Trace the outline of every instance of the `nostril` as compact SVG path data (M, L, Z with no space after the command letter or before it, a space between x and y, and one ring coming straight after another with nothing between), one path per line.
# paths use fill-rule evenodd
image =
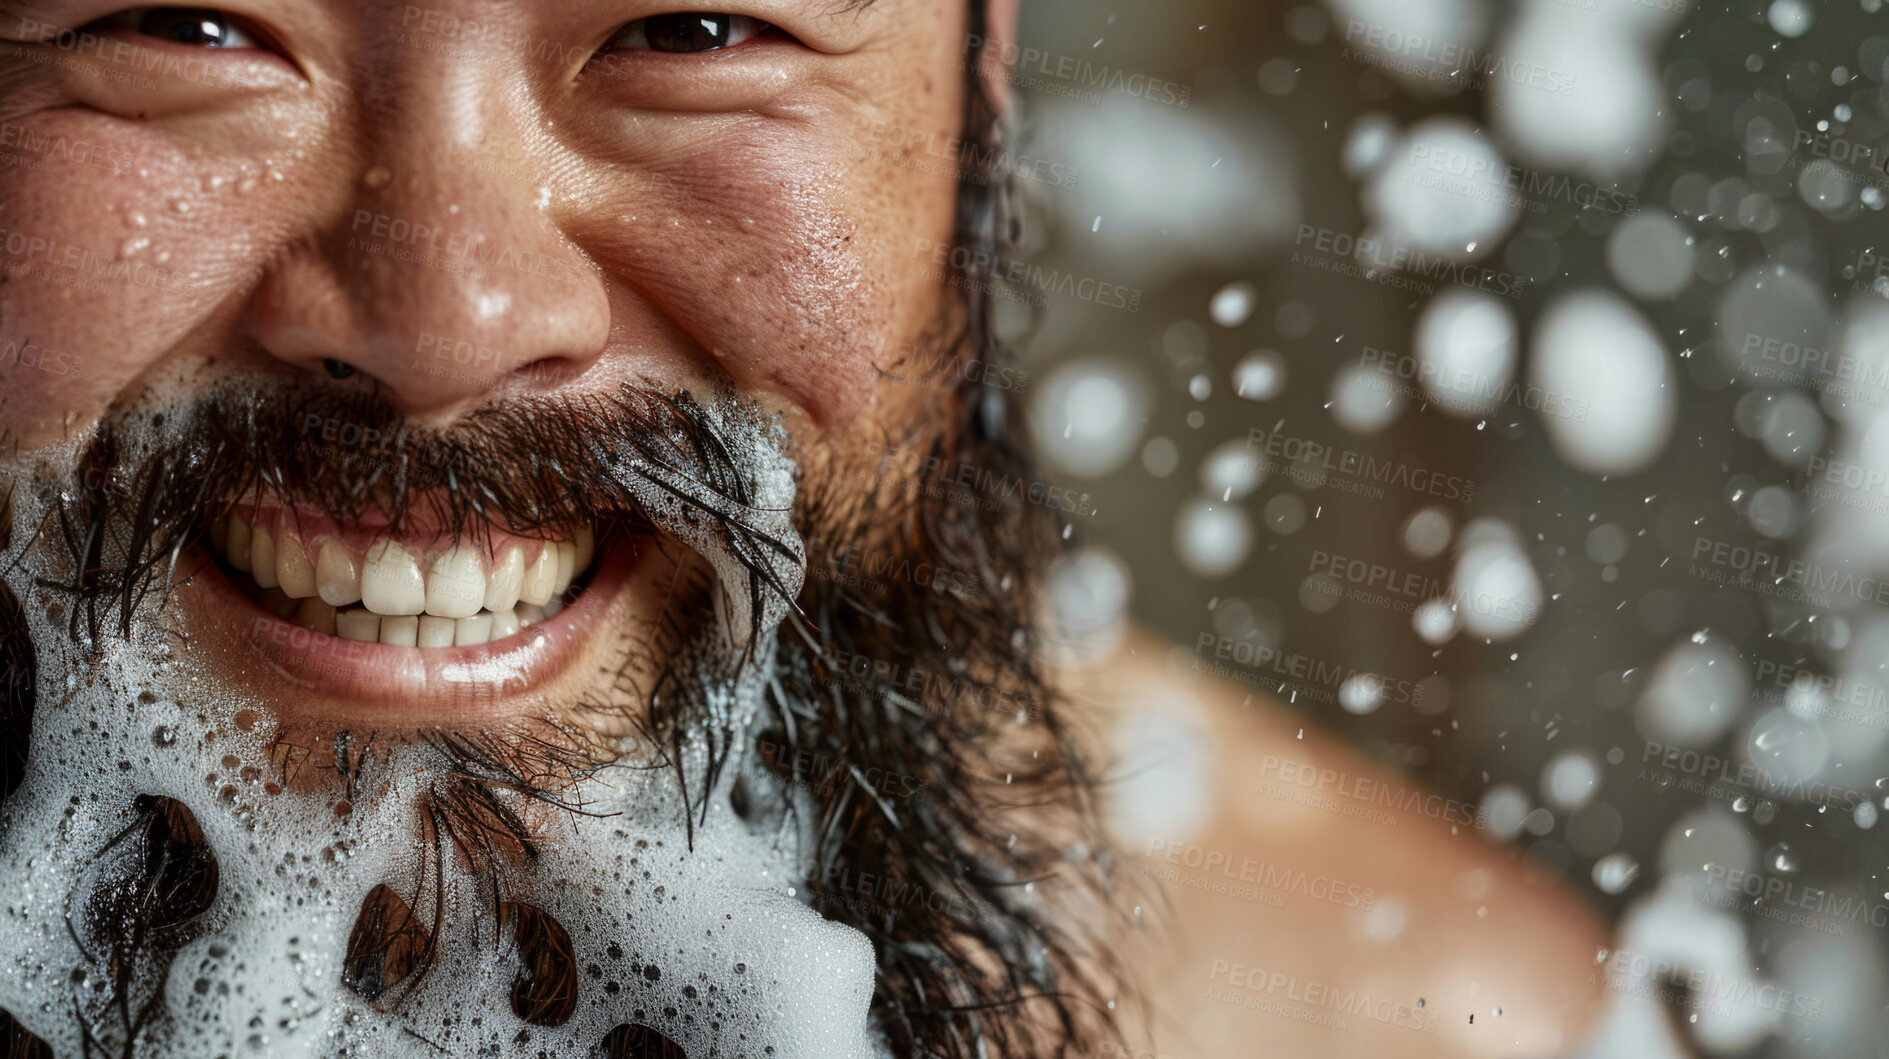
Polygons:
M626 1023L615 1027L605 1036L595 1054L600 1059L689 1059L683 1049L661 1033L644 1026Z
M358 372L355 367L337 359L331 358L324 358L322 362L324 368L330 377L337 380L343 380L353 376Z

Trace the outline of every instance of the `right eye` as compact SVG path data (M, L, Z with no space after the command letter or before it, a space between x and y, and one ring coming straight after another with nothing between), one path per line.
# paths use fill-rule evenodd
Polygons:
M139 35L197 48L224 50L252 49L264 47L260 37L244 20L213 8L177 7L144 7L124 11L108 20L109 25L133 31Z
M751 17L721 13L687 12L652 16L632 22L622 28L605 47L607 51L643 50L672 53L695 53L725 49L748 42L773 28L770 24Z

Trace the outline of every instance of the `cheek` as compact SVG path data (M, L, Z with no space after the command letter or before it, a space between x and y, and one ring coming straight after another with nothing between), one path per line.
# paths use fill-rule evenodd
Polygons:
M25 448L35 448L88 425L132 383L147 376L186 338L206 333L204 324L255 269L245 260L257 234L252 225L269 206L218 202L239 195L241 165L186 161L152 146L154 141L79 113L59 111L21 122L19 142L31 164L15 164L0 172L0 426ZM252 178L251 198L264 197Z
M912 250L919 240L949 239L956 181L935 174L893 169L861 157L855 138L798 136L721 143L692 155L701 160L652 180L626 180L600 204L589 249L619 280L637 291L740 381L769 388L803 408L827 431L843 429L873 401L884 368L915 332L933 320L941 304L939 279Z

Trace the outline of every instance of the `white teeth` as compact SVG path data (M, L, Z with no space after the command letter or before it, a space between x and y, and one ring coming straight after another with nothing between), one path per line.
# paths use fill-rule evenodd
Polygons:
M284 534L276 544L275 569L277 581L282 591L293 598L309 598L317 595L316 573L300 540Z
M451 647L454 641L456 621L453 619L429 615L418 617L417 634L417 647Z
M575 560L576 556L576 546L570 542L560 542L555 545L557 558L557 572L552 594L554 601L567 591L577 571Z
M330 541L323 544L318 555L315 575L320 597L332 606L343 606L361 601L361 580L359 568L352 554L338 543Z
M430 615L453 619L468 618L478 613L482 606L487 589L487 582L480 557L473 549L460 545L454 545L434 558L430 565L425 584L425 611Z
M231 566L246 573L250 570L252 543L250 526L242 517L232 515L230 521L227 540L226 556Z
M314 597L301 600L291 620L293 624L328 635L335 635L337 626L336 608Z
M455 622L453 644L460 647L482 645L492 640L493 616L487 612L459 619Z
M520 630L520 621L516 612L510 609L492 613L492 623L489 636L489 641L497 641L515 634Z
M380 618L380 643L399 646L417 646L419 619L413 616L388 616Z
M573 578L587 569L596 552L592 531L580 530L573 541L544 542L529 562L525 547L506 545L488 569L483 552L455 543L423 566L424 553L389 538L378 539L360 559L338 540L325 540L313 556L301 539L282 529L280 536L236 515L212 521L209 542L233 566L248 572L255 583L251 596L267 611L298 626L348 640L420 647L477 646L505 639L560 613Z
M533 563L526 566L519 597L523 603L541 606L551 598L554 589L558 563L555 545L546 543Z
M297 601L277 588L263 590L259 599L260 604L277 618L287 620L297 610Z
M369 642L375 642L380 640L382 617L366 609L357 608L338 613L336 621L337 635L344 639Z
M575 573L581 574L589 568L594 558L595 552L594 534L591 528L585 527L579 530L575 539L575 556L574 567Z
M516 605L523 584L525 569L522 549L515 545L506 549L503 556L487 576L485 595L482 602L485 609L495 614L509 610Z
M253 578L259 586L266 589L276 587L279 583L276 570L277 560L274 536L265 527L258 525L252 529L251 548L251 569Z
M370 546L361 570L361 600L367 608L385 616L417 616L426 609L427 598L425 578L416 559L398 542L384 537Z

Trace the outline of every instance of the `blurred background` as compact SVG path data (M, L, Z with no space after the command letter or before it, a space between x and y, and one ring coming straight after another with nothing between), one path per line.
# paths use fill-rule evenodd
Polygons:
M1025 115L1016 166L1027 205L1023 276L1005 318L1025 349L1020 389L1041 456L1074 496L1080 553L1060 567L1055 593L1080 613L1128 616L1315 724L1473 806L1488 837L1517 846L1615 920L1621 944L1709 974L1741 975L1818 999L1815 1012L1699 1005L1679 1016L1690 1046L1710 1055L1882 1055L1889 851L1877 829L1889 788L1889 417L1889 241L1878 240L1889 199L1889 19L1878 0L1523 0L1238 0L1126 5L1027 0L1014 81Z

